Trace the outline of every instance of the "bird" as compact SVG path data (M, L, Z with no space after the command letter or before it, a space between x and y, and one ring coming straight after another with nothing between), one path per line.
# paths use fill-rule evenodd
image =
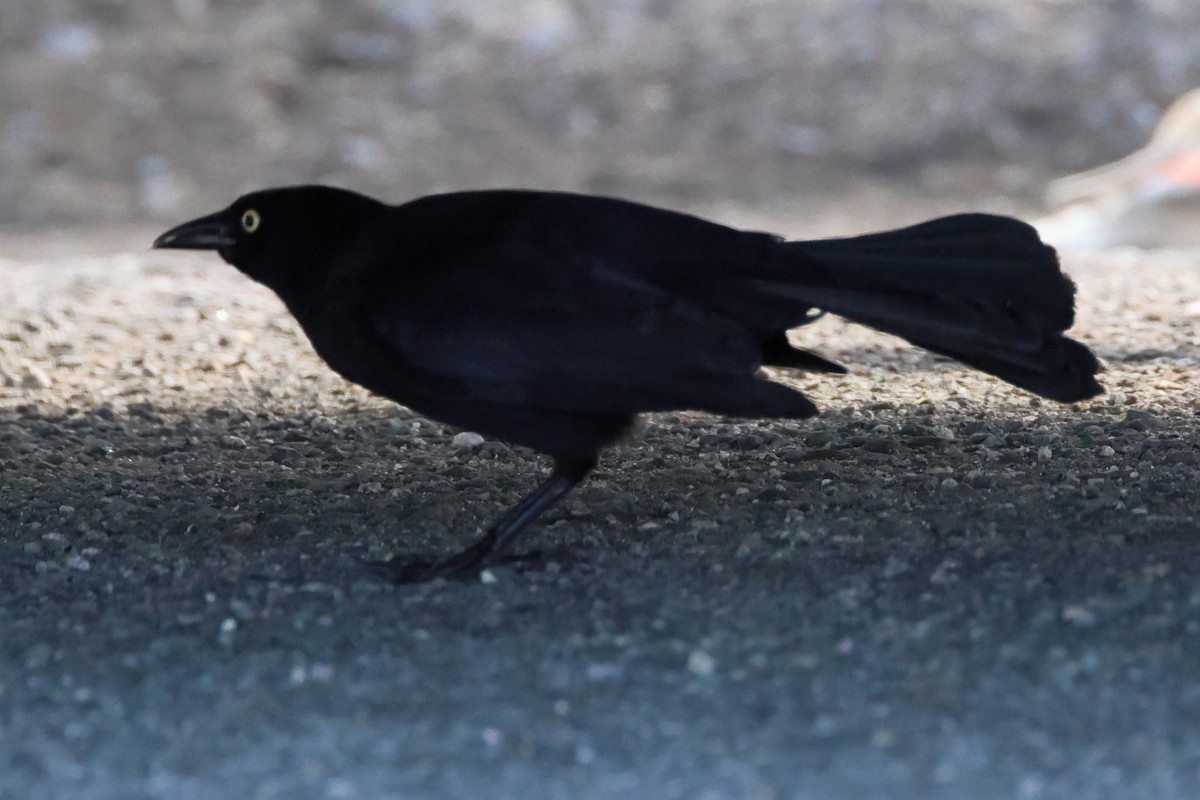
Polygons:
M1117 161L1052 181L1045 192L1052 211L1034 222L1043 237L1061 249L1092 250L1115 246L1160 247L1188 247L1200 244L1200 138L1200 87L1181 95L1162 114L1147 145Z
M394 558L384 565L387 577L398 583L477 578L490 566L520 557L508 554L519 535L592 472L602 451L625 437L641 413L691 410L741 418L807 419L819 411L797 388L777 381L764 367L832 374L846 373L844 366L791 344L787 332L830 313L896 336L1049 399L1070 403L1100 394L1099 363L1086 346L1064 335L1074 320L1074 285L1032 226L1011 217L979 213L956 214L885 232L809 241L722 225L687 213L613 197L531 189L482 189L429 195L394 205L338 186L302 185L251 191L221 210L175 226L154 240L153 248L207 250L274 291L305 332L317 355L342 377L431 419L549 455L550 474L465 550L434 558Z

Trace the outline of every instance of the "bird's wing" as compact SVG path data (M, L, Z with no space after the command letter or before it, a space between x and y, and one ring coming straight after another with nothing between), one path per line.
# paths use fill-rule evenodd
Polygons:
M535 247L511 244L449 263L419 268L376 270L380 278L370 293L368 314L374 330L407 364L447 379L488 402L594 413L714 407L721 393L751 378L761 354L752 336L739 324L583 254L552 258Z

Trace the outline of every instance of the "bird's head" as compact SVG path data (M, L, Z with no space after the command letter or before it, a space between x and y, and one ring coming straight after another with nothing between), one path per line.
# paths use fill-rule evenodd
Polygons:
M153 243L153 248L204 250L216 251L223 259L251 277L279 291L284 289L294 271L326 267L352 241L356 233L386 206L371 198L344 189L322 186L297 186L257 191L244 195L222 210L179 225L162 234Z

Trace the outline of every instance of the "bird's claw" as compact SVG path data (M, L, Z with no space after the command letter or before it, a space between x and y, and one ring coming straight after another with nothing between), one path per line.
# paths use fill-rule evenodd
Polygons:
M579 560L578 556L567 548L556 548L549 551L534 551L526 553L479 558L475 553L464 552L437 560L415 557L397 556L385 561L372 562L368 567L372 572L388 582L396 584L416 584L441 579L469 582L479 581L488 567L509 566L520 572L543 571L551 564L570 564Z
M428 582L440 578L451 580L469 581L478 579L484 566L458 563L454 557L436 560L398 556L384 561L372 562L369 566L370 571L390 583L399 584L415 584Z

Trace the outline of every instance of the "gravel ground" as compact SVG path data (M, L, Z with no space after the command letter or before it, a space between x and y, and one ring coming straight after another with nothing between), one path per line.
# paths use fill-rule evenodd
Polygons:
M0 798L606 798L1192 798L1200 796L1200 496L1196 326L1200 316L1200 253L1112 251L1068 262L1080 285L1079 335L1106 360L1108 395L1076 408L1048 404L873 333L827 318L796 336L854 368L848 378L799 380L826 413L806 423L731 421L686 413L655 416L527 540L528 546L577 548L580 562L525 575L498 568L494 583L389 587L369 577L362 562L402 552L457 549L537 481L545 464L497 441L456 448L455 433L341 382L320 364L274 298L214 259L144 251L150 230L134 236L62 236L49 246L26 237L0 237L0 629Z

